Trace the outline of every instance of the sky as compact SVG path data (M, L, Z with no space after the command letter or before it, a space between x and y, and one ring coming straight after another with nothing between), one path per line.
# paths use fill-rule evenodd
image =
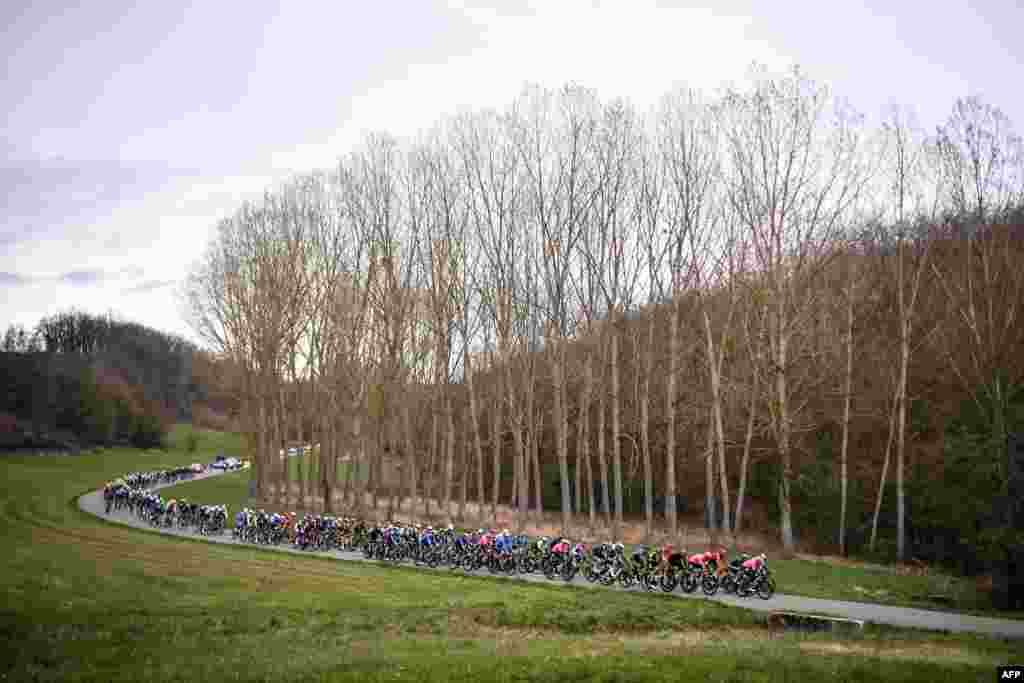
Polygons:
M178 311L173 290L210 239L217 221L292 175L330 166L374 130L409 137L458 111L507 106L528 82L556 88L571 81L595 89L602 98L626 97L642 110L676 85L690 85L710 91L729 82L741 83L752 60L780 70L795 63L875 121L890 102L913 106L922 125L930 132L949 115L955 98L974 94L1001 109L1024 134L1024 92L1019 87L1024 46L1014 33L1024 22L1024 4L1015 1L823 3L784 0L762 3L727 0L707 5L636 0L605 2L569 0L435 3L424 0L357 2L150 2L140 6L121 0L95 0L90 3L8 0L0 4L0 44L5 72L0 93L0 324L35 325L41 317L71 308L114 315L196 340Z

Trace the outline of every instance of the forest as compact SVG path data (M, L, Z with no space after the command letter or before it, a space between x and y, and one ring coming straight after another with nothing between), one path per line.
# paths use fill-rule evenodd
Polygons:
M11 323L0 341L0 384L5 388L0 405L0 447L7 449L79 449L83 447L129 443L141 447L159 446L176 420L217 429L234 428L230 415L237 412L237 399L223 381L223 365L214 356L181 337L108 315L100 316L73 309L42 318L31 330Z

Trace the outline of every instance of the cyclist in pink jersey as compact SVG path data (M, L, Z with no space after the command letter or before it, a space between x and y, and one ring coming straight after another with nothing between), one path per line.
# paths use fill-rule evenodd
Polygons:
M763 563L764 559L766 559L764 554L762 554L751 558L743 562L742 565L745 569L756 570L760 568Z

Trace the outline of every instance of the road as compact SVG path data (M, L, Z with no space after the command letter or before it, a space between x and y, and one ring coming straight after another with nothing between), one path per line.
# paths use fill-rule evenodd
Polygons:
M1024 639L1024 621L982 617L945 612L856 602L838 601L779 594L766 601L755 598L744 599L721 594L709 598L701 594L686 594L676 590L671 596L686 599L705 599L763 612L787 611L843 617L873 623L940 631L976 633L996 637ZM247 545L231 538L229 533L218 537L205 537L187 529L155 529L126 510L104 514L102 491L95 491L79 497L78 504L80 509L91 514L138 528L172 535L202 539L211 542L241 545ZM365 559L360 553L335 551L314 553L289 547L259 546L280 551L307 555L314 554L348 561L377 562ZM628 589L591 584L578 576L572 584L602 590L643 590L635 587ZM549 583L551 582L539 575L517 576L513 579ZM193 480L221 475L216 472L194 476ZM164 484L152 489L162 489L175 484ZM424 571L452 571L448 569L431 570L424 567Z

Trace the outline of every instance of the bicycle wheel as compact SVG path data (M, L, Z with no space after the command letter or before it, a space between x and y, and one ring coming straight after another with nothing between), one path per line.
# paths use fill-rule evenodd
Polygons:
M764 577L757 587L757 596L763 600L769 600L775 593L775 585L774 580L770 577Z
M719 585L718 577L713 575L705 575L701 582L702 591L703 591L705 595L712 596L718 591Z

